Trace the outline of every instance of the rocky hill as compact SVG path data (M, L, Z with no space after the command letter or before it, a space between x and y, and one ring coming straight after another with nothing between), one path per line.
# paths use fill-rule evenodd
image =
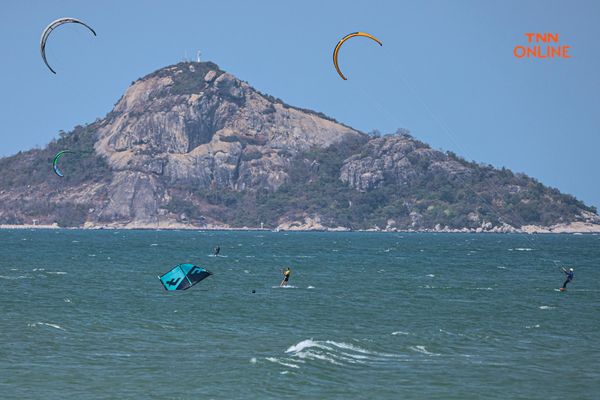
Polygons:
M36 224L82 227L126 227L139 228L204 227L208 228L259 227L290 229L356 229L475 230L556 229L580 226L594 230L600 222L595 209L523 175L467 162L453 154L436 151L405 133L372 137L337 122L320 113L290 106L278 99L265 95L211 63L186 62L164 68L134 82L105 118L62 134L44 149L26 151L0 160L0 225ZM54 153L64 149L75 151L61 158L62 179L52 173L51 164Z

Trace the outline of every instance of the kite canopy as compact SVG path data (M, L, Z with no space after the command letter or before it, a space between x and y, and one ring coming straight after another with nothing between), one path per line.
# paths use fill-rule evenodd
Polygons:
M58 167L58 162L59 160L62 156L63 155L67 153L75 153L72 151L68 150L65 150L58 152L55 156L53 160L53 167L54 171L59 177L63 177L64 176Z
M212 273L201 267L190 264L181 264L176 266L168 272L161 276L159 278L165 289L169 291L178 290L184 290L189 288L211 275Z
M334 50L333 57L333 62L337 72L343 80L348 80L343 74L340 69L338 65L338 54L341 47L347 40L353 37L359 36L366 37L376 42L382 47L382 42L375 37L367 33L363 32L355 32L350 34L349 34L344 37L339 41Z
M80 24L86 27L96 36L96 32L89 26L79 19L66 17L58 19L52 22L44 29L40 42L40 51L44 62L50 70L52 72L55 74L57 73L52 69L47 61L45 51L46 42L51 32L57 27L63 24L68 23L75 23Z

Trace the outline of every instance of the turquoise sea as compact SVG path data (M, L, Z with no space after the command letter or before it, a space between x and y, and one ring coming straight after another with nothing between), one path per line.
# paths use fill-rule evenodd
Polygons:
M600 393L600 235L435 234L410 233L320 233L161 231L1 230L0 239L0 399L506 399L599 399ZM187 291L166 293L156 276L185 261L206 267L215 274ZM576 276L565 293L556 290L564 281L560 266L574 266ZM292 267L291 288L278 288L284 266ZM214 246L220 245L222 257L209 257Z

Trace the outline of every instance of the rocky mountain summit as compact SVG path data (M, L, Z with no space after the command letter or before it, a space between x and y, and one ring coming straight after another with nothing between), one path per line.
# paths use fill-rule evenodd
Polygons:
M132 83L110 113L95 122L61 135L44 149L27 151L0 160L0 224L56 224L60 226L156 228L182 227L225 228L263 226L282 229L374 229L489 230L512 231L532 226L550 228L577 223L592 227L600 222L595 209L523 175L467 162L453 154L436 151L405 133L372 137L337 122L320 113L294 107L260 92L211 63L186 62L163 68ZM64 149L75 151L61 159L64 179L52 174L50 162L56 152Z

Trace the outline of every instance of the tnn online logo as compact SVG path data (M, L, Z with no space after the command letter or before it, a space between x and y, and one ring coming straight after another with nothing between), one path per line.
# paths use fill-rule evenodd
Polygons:
M514 56L518 58L539 58L543 59L550 58L571 58L569 51L572 46L566 45L559 45L559 33L525 33L529 46L524 46L520 45L515 47L513 51Z

